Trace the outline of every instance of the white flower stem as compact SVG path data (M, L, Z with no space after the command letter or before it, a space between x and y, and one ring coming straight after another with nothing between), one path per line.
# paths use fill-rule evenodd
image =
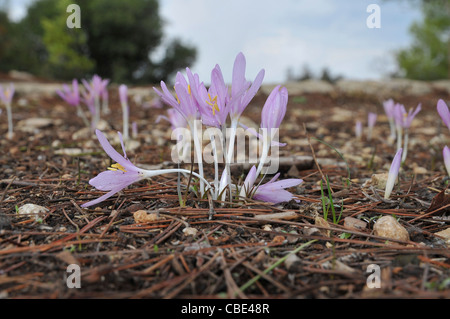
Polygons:
M236 118L232 120L231 125L231 130L230 139L227 152L226 155L226 159L225 164L226 174L228 175L229 189L229 196L230 196L229 200L232 201L232 197L231 178L231 167L230 169L231 162L233 158L234 152L234 146L235 142L238 119Z
M214 134L211 134L210 136L212 147L212 148L214 155L214 180L214 194L213 199L216 200L218 196L219 188L219 174L217 150L215 137Z
M393 118L389 118L390 132L390 137L393 142L396 138L396 133L395 122Z
M77 115L82 119L84 124L89 127L89 122L85 114L81 108L80 104L77 104Z
M408 130L406 129L404 133L404 139L403 150L401 162L403 163L406 159L408 149L409 137Z
M257 169L256 176L259 176L264 166L266 160L268 156L269 148L270 150L271 139L269 136L265 136L267 137L263 140L263 146L262 150L259 164Z
M163 169L159 170L141 170L144 175L143 177L146 178L151 178L155 176L160 175L172 173L182 173L191 174L199 178L201 183L205 183L205 184L209 185L209 182L202 176L201 175L186 169ZM211 195L213 195L213 191L211 187L210 189Z
M129 117L128 106L126 103L122 103L122 107L123 123L123 136L124 140L128 140L129 138Z
M12 139L13 135L13 128L12 113L11 104L9 103L7 104L6 105L7 114L8 122L8 139Z
M397 126L397 150L401 148L402 146L402 128L401 126Z
M95 98L95 110L94 125L94 129L96 128L100 120L100 103L99 96L96 95Z
M202 197L204 194L204 189L205 185L204 184L204 180L203 176L204 176L203 170L202 153L200 141L198 137L197 124L197 120L194 120L191 124L193 125L190 125L193 134L194 142L195 153L197 157L197 159L199 170L199 175L202 177L200 181L200 193Z

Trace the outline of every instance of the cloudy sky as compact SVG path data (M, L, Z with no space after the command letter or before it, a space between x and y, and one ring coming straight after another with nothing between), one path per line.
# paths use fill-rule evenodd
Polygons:
M191 69L208 82L210 71L216 63L220 65L226 81L231 80L231 70L237 52L243 52L247 60L247 75L249 79L254 78L261 68L266 69L265 83L283 82L289 67L298 75L306 64L314 72L319 73L324 67L328 67L333 75L342 75L347 78L356 79L380 79L395 68L393 53L396 49L407 46L412 40L408 32L409 27L414 20L420 19L420 12L407 1L401 0L271 0L161 0L161 14L166 22L165 33L168 38L178 37L198 48L198 59ZM365 23L369 15L367 8L369 4L378 4L381 10L381 29L369 29ZM10 2L12 17L19 18L26 12L25 5L31 0L16 0Z

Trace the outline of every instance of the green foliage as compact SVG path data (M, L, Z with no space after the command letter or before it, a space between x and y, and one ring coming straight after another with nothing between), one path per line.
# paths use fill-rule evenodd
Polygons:
M50 73L56 77L62 79L80 78L93 70L95 65L94 61L87 56L84 52L86 48L86 34L82 29L72 28L66 28L67 15L66 10L67 6L71 4L71 0L60 0L57 2L58 14L54 19L46 18L42 18L43 40L48 53L48 65Z
M35 0L28 9L27 16L16 24L8 21L6 14L0 13L0 70L5 71L13 69L27 71L36 75L66 80L75 77L85 77L96 73L113 81L122 83L155 82L166 80L178 70L192 64L196 56L195 48L185 45L179 40L165 41L166 45L162 49L166 55L159 61L153 61L150 57L152 52L161 45L163 36L163 22L159 15L159 4L157 0ZM79 5L81 9L81 29L68 29L65 21L72 14L65 11L70 3Z
M422 0L421 2L424 19L420 22L414 23L409 30L414 38L414 41L410 48L401 50L397 53L396 57L400 70L399 75L418 80L432 80L450 78L450 0L438 0L430 1Z

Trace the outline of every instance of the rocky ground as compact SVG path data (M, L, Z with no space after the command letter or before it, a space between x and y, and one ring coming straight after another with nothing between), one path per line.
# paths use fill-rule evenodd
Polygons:
M335 84L313 81L286 84L290 94L287 114L280 130L280 141L288 143L281 151L280 178L301 178L305 181L292 191L301 202L284 203L276 206L251 200L239 203L213 203L189 193L186 207L180 207L176 190L176 176L159 176L148 182L138 183L91 209L81 209L80 204L104 194L90 187L87 181L112 164L96 139L75 115L75 111L54 94L60 83L45 83L16 74L13 78L2 76L0 82L14 81L17 92L14 101L15 134L13 140L6 139L7 125L5 112L0 118L0 196L0 297L5 298L254 298L446 298L450 297L449 199L446 193L448 178L443 164L442 149L450 141L450 133L435 110L438 99L450 100L450 82L427 83L401 80L378 82L341 81ZM147 107L154 97L150 87L130 88L131 121L137 122L138 134L127 146L128 158L142 167L172 167L170 152L172 146L170 125L165 122L155 123L157 116L165 113L165 109ZM381 103L390 97L410 108L422 103L422 110L411 125L409 154L400 172L398 184L389 200L384 200L383 173L387 173L396 150L388 141L389 127ZM102 130L111 137L123 127L116 86L110 85L111 114L103 116ZM272 86L266 85L244 113L246 124L257 126L260 121L260 111ZM355 137L354 128L358 118L366 125L368 112L378 113L378 119L372 139ZM81 289L68 288L67 281L69 264L80 265ZM322 195L320 182L327 175L331 188ZM243 166L234 169L235 178L243 177L247 168ZM42 206L41 212L26 209L26 203ZM323 201L327 206L332 200L335 216L329 206L328 215L324 216ZM212 177L212 168L208 166L206 174Z

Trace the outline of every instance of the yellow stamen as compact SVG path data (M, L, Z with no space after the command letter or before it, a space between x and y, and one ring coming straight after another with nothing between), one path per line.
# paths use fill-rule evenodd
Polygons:
M116 164L111 165L111 167L108 167L108 170L115 171L120 170L124 172L126 172L125 168L121 165L118 163L114 163Z
M217 103L217 95L213 98L212 99L210 93L208 93L208 96L210 101L206 100L206 103L211 106L212 106L212 111L214 116L215 115L215 111L220 111L220 110Z

